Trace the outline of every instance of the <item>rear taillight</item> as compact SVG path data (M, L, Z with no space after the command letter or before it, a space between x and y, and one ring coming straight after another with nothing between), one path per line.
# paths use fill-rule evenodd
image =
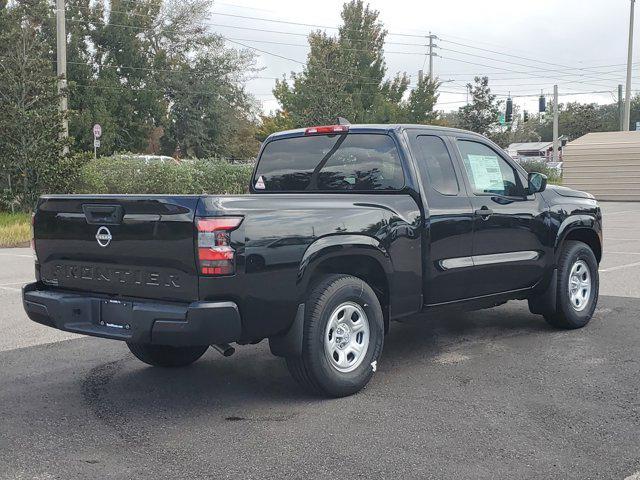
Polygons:
M230 275L235 273L235 251L231 245L231 232L239 227L242 221L242 217L219 217L215 218L198 218L196 222L198 233L198 240L197 245L200 273L203 275Z
M30 243L33 255L35 260L37 261L37 257L35 247L35 230L34 232L35 226L35 212L33 212L31 218L31 238Z

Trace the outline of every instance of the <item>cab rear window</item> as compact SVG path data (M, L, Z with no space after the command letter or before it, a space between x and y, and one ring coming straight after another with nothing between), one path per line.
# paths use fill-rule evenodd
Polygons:
M299 192L304 191L353 191L398 190L404 187L404 175L395 143L388 134L351 134L317 135L280 139L269 142L265 147L259 160L253 182L254 190L259 191Z

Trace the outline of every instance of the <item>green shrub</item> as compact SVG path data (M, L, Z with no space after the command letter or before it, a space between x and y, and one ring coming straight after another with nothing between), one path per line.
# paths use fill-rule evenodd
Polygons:
M518 163L529 173L533 172L542 173L548 177L548 182L554 184L562 184L562 178L557 170L549 167L544 161L534 160L525 160Z
M29 169L21 177L17 176L10 177L8 173L0 176L0 211L31 211L35 206L37 197L44 194L57 194L74 193L81 182L81 171L93 155L86 153L77 153L67 156L33 162L34 167Z
M60 194L69 193L76 191L81 180L81 173L83 168L93 157L92 152L82 152L63 157L53 164L46 167L44 174L44 185L43 189L44 193Z
M239 194L247 192L253 164L231 164L225 161L215 160L206 160L184 161L180 163L168 162L134 160L123 157L108 157L91 161L81 169L78 193L111 194Z

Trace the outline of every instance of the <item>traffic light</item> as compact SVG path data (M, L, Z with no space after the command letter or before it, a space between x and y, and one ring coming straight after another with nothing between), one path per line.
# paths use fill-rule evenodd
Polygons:
M529 112L526 110L524 110L523 113L523 120L524 122L528 122L529 120Z
M513 119L513 102L511 98L508 98L506 102L506 106L505 119L506 123L511 123Z
M541 113L546 112L546 99L544 95L541 95L539 98L539 112Z

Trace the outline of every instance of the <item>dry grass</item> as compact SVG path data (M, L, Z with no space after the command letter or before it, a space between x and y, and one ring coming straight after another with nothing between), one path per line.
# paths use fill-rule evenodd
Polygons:
M28 245L31 237L30 222L31 215L27 213L14 213L16 214L0 212L0 247L9 247L24 246Z

